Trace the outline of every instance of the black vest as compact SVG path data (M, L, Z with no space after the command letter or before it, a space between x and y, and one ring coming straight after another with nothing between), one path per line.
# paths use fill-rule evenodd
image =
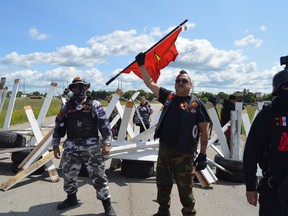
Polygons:
M197 119L197 115L199 111L200 107L199 103L200 103L196 98L192 96L191 99L190 103L188 108L184 114L182 115L181 128L178 141L177 142L177 149L184 152L194 152L197 150L197 146L199 139L199 129ZM166 115L169 109L171 102L175 96L173 93L169 93L167 98L164 104L164 107L162 112L154 134L154 139L160 137L160 128L164 118Z
M94 119L92 116L92 108L91 101L89 100L83 104L83 109L78 111L79 110L76 110L74 105L72 106L68 106L67 119L67 139L84 138L94 137L98 138L97 118Z

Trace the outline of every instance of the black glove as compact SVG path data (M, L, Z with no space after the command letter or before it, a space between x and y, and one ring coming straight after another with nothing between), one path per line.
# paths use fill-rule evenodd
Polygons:
M135 58L138 65L139 66L140 66L144 65L146 53L140 52Z
M193 166L196 166L196 171L204 170L207 166L207 164L208 164L206 159L207 155L203 153L199 153L193 164Z

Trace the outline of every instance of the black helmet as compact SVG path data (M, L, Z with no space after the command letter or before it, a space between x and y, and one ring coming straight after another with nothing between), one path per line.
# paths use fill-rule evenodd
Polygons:
M272 84L273 86L272 95L275 96L277 95L277 91L281 85L287 82L288 82L288 72L285 67L285 69L275 74L273 78L273 82Z
M86 86L88 88L86 90L90 88L90 83L85 82L85 80L80 78L81 77L75 77L72 82L69 86L68 89L72 91L72 86L78 84L82 84Z

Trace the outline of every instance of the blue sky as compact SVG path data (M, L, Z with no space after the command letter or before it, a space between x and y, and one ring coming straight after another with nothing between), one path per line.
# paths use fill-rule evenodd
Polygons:
M193 0L149 0L143 1L121 0L56 0L43 1L35 0L10 0L0 2L0 17L1 35L0 58L0 77L6 77L6 84L11 91L15 79L20 79L20 91L31 92L35 91L44 92L49 88L51 82L58 83L57 91L62 92L75 76L80 76L90 83L93 90L116 90L118 86L122 86L123 91L143 89L148 91L141 80L133 74L123 74L107 86L105 83L132 62L137 54L148 49L176 26L187 18L187 30L181 32L176 42L179 54L176 60L162 71L158 83L162 86L173 90L175 77L181 69L187 70L193 79L195 92L208 91L216 94L221 91L231 93L248 89L252 92L270 93L272 89L272 78L275 73L283 69L279 64L280 56L288 55L285 45L287 41L285 19L286 9L284 0L265 1L255 0L251 1L245 0L240 1L218 0L197 1Z

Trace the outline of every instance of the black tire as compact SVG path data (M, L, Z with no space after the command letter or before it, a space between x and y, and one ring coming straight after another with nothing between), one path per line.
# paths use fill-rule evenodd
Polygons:
M0 131L0 148L6 148L21 147L25 147L26 145L26 139L23 135L8 131Z
M245 182L243 168L243 163L242 161L238 161L225 158L224 158L218 154L216 154L214 160L215 162L223 167L230 172L225 172L225 171L217 167L216 170L216 177L220 179L226 181L238 183L243 183Z
M11 156L11 160L14 162L18 162L20 163L29 155L30 151L20 151L18 152L13 152Z
M154 175L154 162L150 161L146 161L128 160L122 160L121 167L121 174L127 177L136 178L146 178L150 177Z
M16 174L20 171L18 168L18 167L27 156L29 155L30 151L21 151L19 152L13 152L11 157L12 163L12 171L15 175ZM43 166L33 172L31 175L37 175L41 174L45 172L45 165L43 165ZM39 159L40 159L43 157L41 156Z
M234 160L228 159L223 157L218 154L216 154L214 158L214 161L218 164L224 167L229 170L230 169L237 170L241 170L239 171L243 170L243 162L241 161Z

